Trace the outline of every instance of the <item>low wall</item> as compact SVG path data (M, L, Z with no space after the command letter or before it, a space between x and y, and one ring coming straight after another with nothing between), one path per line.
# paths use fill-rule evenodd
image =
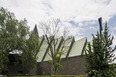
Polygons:
M85 75L86 73L85 74L86 69L85 64L86 66L86 62L83 56L78 56L74 57L66 58L62 59L61 65L64 67L60 70L58 72L59 75ZM20 66L17 67L10 65L6 74L9 75L51 75L51 64L47 61L43 62L41 62L36 64L36 67L28 71L23 68Z
M21 66L20 65L14 66L16 65L10 65L9 64L8 69L7 71L3 71L2 74L5 75L36 75L37 74L36 70L37 72L37 68L36 65L33 69L27 70Z
M59 75L85 75L86 73L85 74L86 70L86 67L85 66L86 62L83 56L78 56L74 57L66 58L62 59L61 65L64 67L59 71L58 72ZM37 74L40 75L44 75L42 74L46 75L50 75L51 74L51 70L50 67L51 69L51 64L47 61L39 63L37 65Z

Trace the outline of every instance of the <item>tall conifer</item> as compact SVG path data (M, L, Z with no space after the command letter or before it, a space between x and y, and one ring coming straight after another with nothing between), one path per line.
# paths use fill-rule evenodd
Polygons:
M88 43L88 49L87 49L85 54L85 58L88 64L87 65L87 72L89 76L90 77L115 77L115 75L114 68L112 63L115 59L114 56L116 56L112 53L116 50L116 45L113 49L112 47L112 43L114 42L112 42L114 38L115 37L111 37L111 34L108 34L109 30L108 26L107 28L107 23L105 23L105 26L104 31L101 37L98 31L96 35L92 35L93 37L92 43Z

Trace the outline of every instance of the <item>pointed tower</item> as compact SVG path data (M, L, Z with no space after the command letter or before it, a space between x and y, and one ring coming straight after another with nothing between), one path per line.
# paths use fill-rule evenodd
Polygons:
M39 38L38 30L37 27L36 23L35 26L33 30L33 33L37 35L38 35Z
M103 31L102 24L102 17L98 18L99 23L99 27L100 37L102 37L102 29Z

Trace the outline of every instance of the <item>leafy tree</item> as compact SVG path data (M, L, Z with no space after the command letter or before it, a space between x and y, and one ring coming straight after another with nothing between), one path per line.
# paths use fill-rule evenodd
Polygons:
M14 13L11 13L2 7L1 9L0 7L0 71L6 70L7 68L9 63L11 63L16 64L14 65L20 64L25 68L27 69L30 68L34 67L36 61L34 57L35 56L35 52L40 50L38 48L39 44L39 39L37 35L32 33L33 32L29 32L29 29L27 25L27 21L25 19L20 21L15 18ZM12 53L13 55L11 56L15 58L14 62L11 61L9 57Z
M60 20L58 19L51 19L53 20L49 20L48 22L40 22L40 23L39 27L43 30L45 37L46 41L47 39L47 43L49 46L49 50L48 54L51 58L52 59L48 61L51 63L51 74L55 74L56 75L59 69L60 71L60 69L64 67L60 64L61 60L61 56L65 53L64 52L63 48L64 49L65 40L63 43L62 47L61 47L59 51L57 47L58 41L58 39L60 35L61 34L59 30L60 30ZM69 31L65 30L64 30L64 40L66 38L66 33Z
M112 42L114 38L115 37L111 37L111 33L110 35L108 34L109 30L107 26L107 23L105 23L104 33L103 31L102 38L98 32L97 32L96 36L93 35L92 45L90 42L88 45L88 49L87 49L85 54L85 58L88 64L87 65L87 70L89 77L115 77L114 66L115 65L111 64L114 60L115 59L114 56L113 52L116 50L116 47L112 49L111 44L112 46Z
M58 70L62 69L64 67L60 64L61 60L61 57L64 52L63 50L61 51L55 51L54 54L54 60L52 59L53 60L49 60L49 61L52 65L53 66L51 71L53 72L51 73L56 75Z

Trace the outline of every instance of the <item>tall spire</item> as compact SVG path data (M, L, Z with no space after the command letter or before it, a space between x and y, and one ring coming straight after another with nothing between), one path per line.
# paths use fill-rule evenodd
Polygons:
M100 37L102 37L102 29L103 31L102 24L102 17L100 17L99 19L98 17L99 25Z
M35 26L33 30L33 33L38 35L39 37L38 31L36 23Z

